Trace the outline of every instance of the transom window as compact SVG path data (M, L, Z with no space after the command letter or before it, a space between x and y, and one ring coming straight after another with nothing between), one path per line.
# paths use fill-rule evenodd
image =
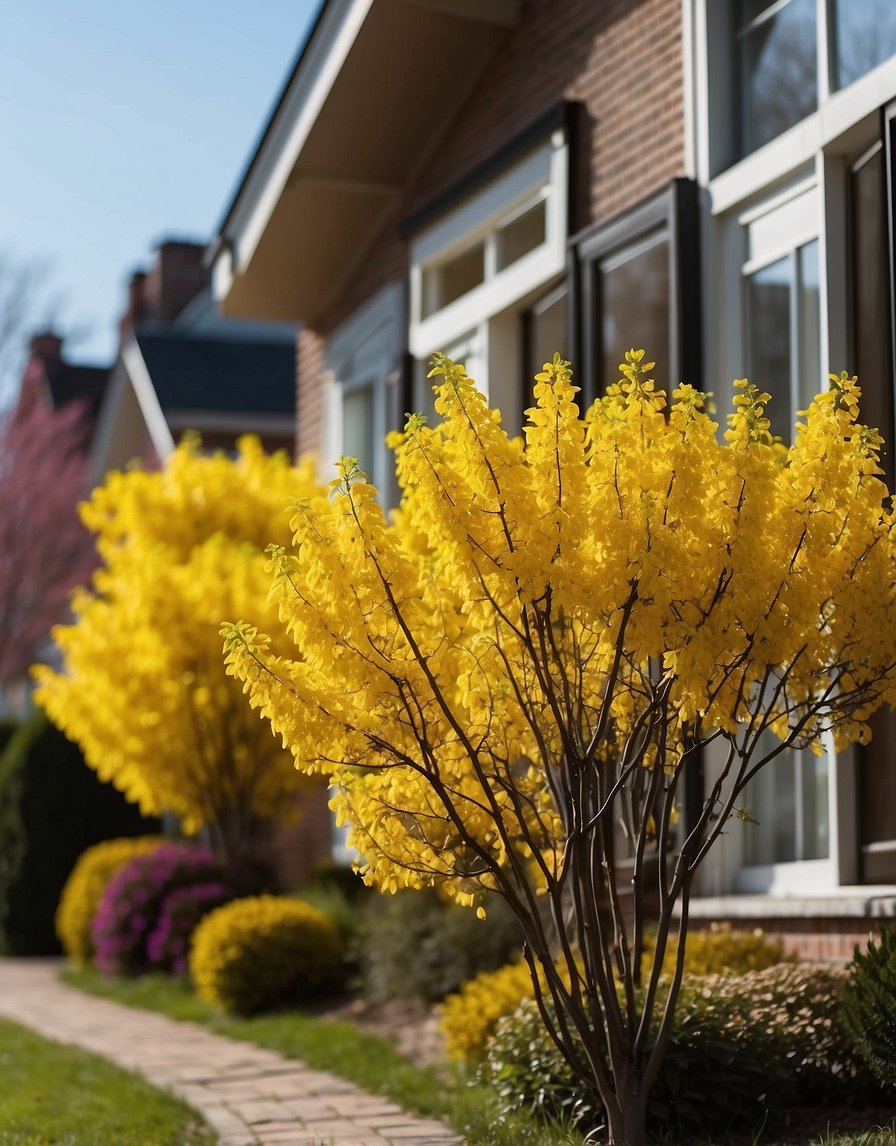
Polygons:
M514 414L521 401L516 389L519 369L503 370L496 394L492 368L520 355L518 347L507 350L508 329L519 330L520 317L566 269L568 154L566 129L557 128L481 190L469 196L413 237L410 249L410 312L409 351L423 365L435 351L475 347L475 373L467 361L468 372L492 398L507 406L512 386Z

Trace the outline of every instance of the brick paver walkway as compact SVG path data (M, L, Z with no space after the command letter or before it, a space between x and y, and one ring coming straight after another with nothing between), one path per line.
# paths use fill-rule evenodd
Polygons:
M56 961L0 959L0 1014L54 1041L74 1045L102 1056L183 1098L219 1133L220 1146L254 1146L258 1144L310 1146L462 1146L461 1140L441 1123L410 1116L388 1100L368 1094L348 1082L251 1044L212 1034L200 1026L86 995L58 981Z

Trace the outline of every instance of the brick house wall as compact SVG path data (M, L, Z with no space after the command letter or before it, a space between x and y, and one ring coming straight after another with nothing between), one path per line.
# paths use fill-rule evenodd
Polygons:
M398 223L469 172L562 100L578 101L584 106L577 170L571 174L575 188L570 233L610 220L685 172L682 18L680 0L527 0L519 26L513 30L440 143L433 159L416 178L394 224L370 251L345 294L313 330L303 329L297 340L297 437L299 454L319 449L323 413L321 377L325 357L322 340L384 284L407 276L407 246L398 233Z
M852 958L856 947L864 951L870 938L879 932L880 923L851 916L835 917L790 917L772 918L758 916L722 920L737 930L750 931L760 928L768 937L782 940L785 955L811 962L846 963ZM691 932L704 928L706 920L692 921Z

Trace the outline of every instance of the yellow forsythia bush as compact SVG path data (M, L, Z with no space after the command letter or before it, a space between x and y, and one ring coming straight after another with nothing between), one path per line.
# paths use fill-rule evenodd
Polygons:
M788 960L784 953L783 941L768 936L760 929L745 931L736 930L726 923L712 925L709 929L688 931L684 971L691 976L720 975L740 975L755 971L760 971ZM663 962L663 974L674 974L678 948L677 942L669 941ZM656 935L650 934L645 937L645 958L652 963Z
M458 992L447 997L439 1009L441 1029L449 1056L456 1060L477 1061L482 1058L500 1019L514 1012L522 1000L533 997L531 977L527 965L520 960L493 971L484 972L464 984ZM724 976L764 970L786 961L782 941L770 937L760 930L738 931L725 924L716 924L709 928L688 934L685 969L689 976ZM677 943L669 942L663 964L663 973L673 973L677 954ZM647 938L645 956L652 959L655 937L652 933Z
M280 1004L308 996L339 981L342 963L341 943L334 926L324 913L307 903L267 894L233 901L209 913L194 931L189 962L190 973L199 996L231 1012L247 1015L275 1007Z
M56 932L68 957L78 964L90 964L94 953L91 926L107 886L114 875L133 858L152 852L164 841L161 837L145 836L107 840L86 849L78 859L63 888L55 917Z
M762 971L786 961L783 940L771 938L758 928L750 931L737 931L724 923L707 929L689 932L687 938L685 966L688 975L740 975L755 971ZM671 950L666 953L663 966L664 972L673 973L675 964L676 950Z
M444 1038L446 1051L452 1059L460 1061L477 1061L484 1056L487 1044L501 1018L514 1012L522 1000L533 996L532 980L527 964L522 960L491 971L483 972L464 984L456 994L448 996L439 1008L440 1028Z

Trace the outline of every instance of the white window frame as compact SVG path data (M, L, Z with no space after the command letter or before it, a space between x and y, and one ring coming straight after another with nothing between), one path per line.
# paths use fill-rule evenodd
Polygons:
M717 162L729 124L723 122L719 107L727 103L724 85L730 73L730 44L724 35L725 11L733 12L733 5L722 0L686 0L683 15L687 72L685 90L687 158L706 195L702 229L705 361L708 375L726 381L743 373L745 354L744 271L775 260L770 245L760 263L751 261L746 230L814 185L817 205L817 232L784 241L779 256L813 238L818 237L822 377L848 364L848 255L847 187L850 164L880 136L880 109L896 99L896 57L891 57L845 88L833 90L830 85L827 12L829 0L818 0L818 109L768 143L722 170ZM858 812L855 781L856 757L851 749L829 759L829 859L744 867L743 833L750 827L735 822L722 837L699 881L702 896L754 891L776 894L804 894L830 890L858 881ZM718 765L711 752L706 763L708 777Z
M800 167L814 163L817 154L843 142L843 137L896 96L896 56L891 57L845 88L831 90L828 64L827 23L828 0L817 0L818 109L752 153L720 171L718 159L719 141L732 126L718 123L716 116L727 113L719 109L732 101L719 98L716 86L731 76L729 44L721 33L719 15L727 2L730 6L737 0L690 0L686 15L689 27L685 40L690 45L694 64L690 95L696 120L694 142L697 175L700 183L711 188L713 214L722 214L742 204Z
M377 487L386 503L390 505L394 497L394 470L390 453L385 446L385 436L391 430L401 426L391 424L402 412L397 412L403 325L403 288L401 283L389 283L348 318L327 340L325 351L325 387L322 462L331 475L337 461L344 454L343 395L368 385L373 387L373 424L374 456L368 479Z
M483 346L488 347L488 320L516 305L565 271L568 227L568 145L565 131L557 128L546 141L481 190L415 237L410 246L409 295L410 307L409 350L416 359L423 360L478 330ZM486 246L483 282L424 318L423 276L481 241ZM497 237L501 228L542 198L545 203L545 240L503 269L498 269ZM484 376L476 379L483 391L488 392L488 353L484 353Z
M799 322L795 310L798 305L797 263L800 251L813 241L819 244L819 277L821 273L822 256L821 245L822 215L817 185L814 179L792 185L786 193L773 196L771 200L743 212L736 221L745 238L745 256L741 268L740 290L743 332L746 339L749 319L747 301L749 279L758 272L787 258L794 279L791 283L790 309L791 347L789 402L789 419L792 430L797 412L807 406L806 396L800 393L800 380L798 367L799 345ZM747 349L745 345L741 363L734 371L735 375L745 374L751 377ZM828 373L827 364L824 370L819 369L816 387L821 390ZM762 379L756 379L757 383L765 389ZM821 309L821 291L819 287L819 309Z

